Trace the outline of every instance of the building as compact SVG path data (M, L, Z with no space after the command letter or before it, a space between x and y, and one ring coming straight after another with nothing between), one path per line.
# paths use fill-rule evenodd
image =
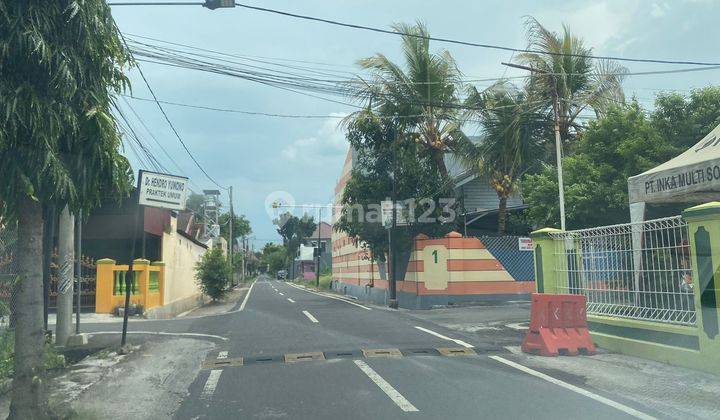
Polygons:
M310 236L304 238L298 250L295 262L295 272L299 276L315 278L315 270L316 258L314 255L314 250L318 245L318 240L321 254L320 259L320 272L332 270L332 253L330 253L332 237L332 225L326 222L321 221Z
M462 170L449 159L448 169L455 183L454 188L461 201L460 221L463 233L453 232L442 238L429 238L423 235L416 237L412 248L399 253L406 257L397 262L396 277L398 306L412 308L425 308L462 302L493 300L508 300L528 298L534 287L532 251L521 247L519 238L478 238L473 236L496 231L498 200L497 195L486 180ZM341 232L332 232L332 246L333 290L380 304L389 304L389 280L387 264L379 261L363 244ZM354 156L352 148L347 154L342 173L335 189L335 204L339 203L345 186L350 178ZM514 195L508 202L509 211L515 211L524 208L520 195Z

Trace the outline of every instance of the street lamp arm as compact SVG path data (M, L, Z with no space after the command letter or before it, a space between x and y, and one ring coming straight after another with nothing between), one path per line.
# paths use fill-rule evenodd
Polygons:
M203 2L111 2L106 4L110 6L183 6L187 5L196 6L203 6L207 3Z

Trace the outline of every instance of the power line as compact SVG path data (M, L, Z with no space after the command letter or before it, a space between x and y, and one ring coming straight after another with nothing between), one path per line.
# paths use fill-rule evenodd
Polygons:
M463 41L446 38L433 37L414 34L368 26L337 21L333 20L298 14L272 9L244 4L236 2L235 5L243 8L285 16L300 19L325 23L332 25L364 30L380 33L411 37L453 44L521 53L530 53L557 56L583 58L611 60L619 61L649 63L668 64L684 64L706 66L720 66L719 62L707 62L676 60L658 59L629 58L610 56L597 56L586 54L575 54L559 53L530 49L523 49L490 44Z
M200 164L189 149L170 120L161 104L157 100L156 96L139 64L138 63L137 68L144 82L155 101L164 118L180 143L195 164L210 181L218 187L226 190L227 188L222 186L213 178L207 172ZM122 32L117 28L118 33L119 33L124 44L130 52L130 48L128 45Z

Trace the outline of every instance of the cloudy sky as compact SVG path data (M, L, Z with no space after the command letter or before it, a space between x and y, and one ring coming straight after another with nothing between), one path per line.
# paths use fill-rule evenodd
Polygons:
M397 22L425 21L433 36L520 48L525 47L524 16L534 16L549 29L560 30L563 22L586 41L596 55L720 62L720 24L720 2L708 0L629 1L425 1L273 0L263 1L247 0L247 4L382 28ZM165 105L169 117L198 161L222 185L233 185L235 210L250 218L257 248L267 241L279 240L265 207L268 196L284 190L299 204L329 203L348 148L341 131L337 128L338 118L296 119L246 115ZM381 52L396 60L400 57L399 37L311 22L240 8L210 11L198 6L151 7L115 6L112 11L123 33L144 36L238 55L313 62L310 66L352 72L357 59ZM270 113L342 116L352 111L350 107L235 78L150 63L140 64L159 100L214 107ZM168 168L191 178L195 190L215 187L190 160L153 103L127 99L155 137L181 169L174 165L130 112L130 120L151 151ZM720 69L687 73L629 77L625 83L626 92L651 109L654 96L661 90L687 91L697 87L720 84ZM450 50L467 80L521 75L499 64L512 59L512 53L457 45L433 43L434 48ZM632 71L667 70L694 66L624 63ZM132 70L133 95L143 98L151 97L137 72ZM130 149L126 151L137 170L142 166Z

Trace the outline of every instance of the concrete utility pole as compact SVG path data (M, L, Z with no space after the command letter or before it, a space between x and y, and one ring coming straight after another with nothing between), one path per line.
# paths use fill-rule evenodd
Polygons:
M65 346L69 337L72 333L73 297L74 269L74 217L67 206L60 212L58 227L58 274L57 297L56 344L59 346Z
M555 75L546 71L525 66L502 62L506 66L526 70L537 73L543 74L549 76L552 86L552 96L554 120L555 142L555 150L556 154L559 194L559 203L561 230L565 231L566 227L564 189L562 161L562 148L560 132L560 122L558 96L557 81Z
M230 209L229 232L228 242L229 244L229 262L231 269L231 285L235 286L235 270L233 265L234 255L234 248L233 225L234 220L233 201L233 189L231 185L229 188L229 205Z
M322 207L318 207L318 219L317 226L318 234L317 232L316 263L315 271L316 273L316 286L319 290L320 265L321 259L321 234L322 212Z

